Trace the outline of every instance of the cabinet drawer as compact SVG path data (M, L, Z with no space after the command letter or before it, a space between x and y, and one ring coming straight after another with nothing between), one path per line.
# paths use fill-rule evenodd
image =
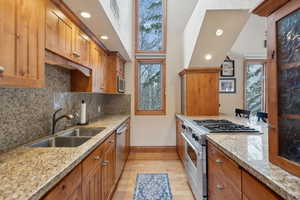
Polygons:
M263 200L281 200L282 198L280 197L271 190L266 186L264 185L251 175L244 171L242 172L243 192L243 199L246 200L258 200L256 199Z
M93 151L90 155L86 157L82 163L83 172L83 176L87 176L95 167L101 163L103 154L109 146L110 144L114 144L115 143L114 134L108 138Z
M80 163L72 172L71 172L59 183L42 199L47 200L49 200L66 199L72 195L80 186L81 184L81 178L82 172L81 174L82 167Z
M213 144L208 143L208 181L209 189L208 187L210 199L225 199L242 199L241 174L242 172L239 166L222 152L212 145Z

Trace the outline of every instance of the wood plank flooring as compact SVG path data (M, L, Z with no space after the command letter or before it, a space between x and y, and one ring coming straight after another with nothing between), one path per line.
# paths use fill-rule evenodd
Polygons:
M194 200L193 195L189 187L187 182L187 178L185 174L183 166L178 158L177 153L154 153L156 154L148 153L135 153L131 152L125 167L124 172L120 180L112 200L133 200L133 196L135 188L136 177L138 173L168 173L169 177L170 185L173 196L173 200Z

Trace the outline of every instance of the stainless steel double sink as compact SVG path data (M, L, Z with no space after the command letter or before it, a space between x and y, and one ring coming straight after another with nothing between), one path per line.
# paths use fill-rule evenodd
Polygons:
M71 129L64 131L60 132L57 134L53 136L41 139L25 146L34 147L77 147L81 145L90 139L94 136L102 132L102 131L106 128L103 127L99 128L81 128Z

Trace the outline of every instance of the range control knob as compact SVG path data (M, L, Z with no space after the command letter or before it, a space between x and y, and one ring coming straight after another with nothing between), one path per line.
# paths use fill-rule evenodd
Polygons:
M199 141L199 137L197 136L194 137L195 141Z
M196 138L196 134L192 134L192 138L196 139L194 138Z

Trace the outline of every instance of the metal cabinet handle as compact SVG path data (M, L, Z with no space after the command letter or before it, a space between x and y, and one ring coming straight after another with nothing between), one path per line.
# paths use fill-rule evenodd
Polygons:
M222 160L218 159L215 161L217 164L222 164L224 162Z
M224 188L224 186L220 185L218 185L217 184L216 189L221 190L225 189Z
M2 66L0 66L0 73L3 73L5 70L6 69Z
M102 166L107 166L109 163L109 161L103 161L102 164Z
M100 160L100 156L97 156L92 159L96 160Z

